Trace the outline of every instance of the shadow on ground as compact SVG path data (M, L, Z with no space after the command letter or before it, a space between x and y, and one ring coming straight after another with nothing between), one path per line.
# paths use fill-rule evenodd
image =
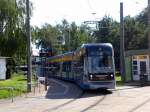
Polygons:
M101 96L99 95L103 96L102 95L112 94L112 91L102 89L94 90L84 90L80 88L74 83L64 81L60 80L56 80L60 83L56 83L55 81L51 81L51 82L47 91L47 93L45 97L49 99L75 99L88 97ZM63 86L64 85L66 86Z

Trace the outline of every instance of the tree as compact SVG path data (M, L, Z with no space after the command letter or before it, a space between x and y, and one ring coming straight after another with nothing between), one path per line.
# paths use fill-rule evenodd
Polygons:
M94 42L94 37L92 37L92 32L90 28L88 26L84 25L78 26L73 22L70 26L70 38L71 50L74 50L81 46L81 45L86 43L90 43Z
M60 35L63 39L64 43L65 44L61 45L61 49L59 49L63 52L69 51L70 47L70 39L71 41L70 37L70 33L71 31L70 26L67 20L65 19L63 19L61 24L57 24L56 26L59 31L60 31Z
M143 33L143 38L140 45L139 44L139 48L146 49L148 48L148 9L146 8L142 11L135 17L136 21L137 21L143 26L141 27L140 28Z
M134 18L129 17L131 16L126 16L128 17L125 17L124 22L125 20L125 49L128 50L142 49L148 47L146 46L148 45L143 43L145 39L144 40L145 36L144 38L145 29L146 29L144 24L142 23L141 23Z
M35 40L36 38L36 44L38 48L45 51L48 50L52 50L55 54L57 51L55 47L58 46L57 39L58 36L60 36L60 34L59 30L55 27L54 27L49 24L45 24L45 26L44 24L40 30L38 27L35 28L34 33L35 37L36 36Z
M109 38L109 33L110 33L113 22L113 19L108 16L105 16L102 18L103 19L98 22L98 31L95 31L94 34L96 38L96 42L102 43L109 42L110 36Z
M92 32L90 28L87 26L83 24L81 26L77 26L75 22L73 22L70 24L66 21L68 20L63 19L65 20L62 20L62 24L58 24L57 26L59 30L60 31L62 36L64 37L65 43L63 46L63 50L64 48L63 52L72 51L76 50L76 49L84 43L92 42L94 41L94 37L93 39L91 33Z
M56 26L51 26L53 25L47 24L43 25L42 28L40 28L36 27L32 29L32 34L35 38L34 39L35 44L36 42L37 47L44 50L45 52L47 49L51 49L54 55L70 51L74 51L75 50L84 43L91 42L95 41L91 34L90 28L85 25L77 26L74 21L70 24L64 19L61 24L57 24Z
M26 61L26 39L25 28L25 24L26 6L26 0L0 0L0 56L3 56L10 57L11 60L7 63L14 65L13 66L16 64L24 64ZM30 14L32 14L32 8L31 6L31 10ZM32 6L32 3L29 4Z
M147 27L148 17L148 9L146 8L142 11L135 17L136 21L137 21L143 24Z

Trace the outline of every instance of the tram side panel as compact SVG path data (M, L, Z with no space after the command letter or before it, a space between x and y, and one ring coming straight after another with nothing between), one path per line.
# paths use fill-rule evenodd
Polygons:
M80 55L78 54L73 56L72 67L72 72L74 76L74 80L80 87L84 88L83 82L84 68L84 55L82 54Z
M73 81L73 78L71 76L71 61L65 61L67 62L63 62L62 67L62 77L63 79Z

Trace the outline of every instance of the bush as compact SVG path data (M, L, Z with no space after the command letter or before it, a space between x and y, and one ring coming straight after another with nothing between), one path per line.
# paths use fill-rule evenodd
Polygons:
M120 72L118 71L116 71L115 74L117 76L121 76Z

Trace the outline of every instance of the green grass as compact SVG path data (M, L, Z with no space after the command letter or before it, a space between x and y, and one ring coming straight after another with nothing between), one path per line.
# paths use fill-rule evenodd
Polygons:
M7 80L0 81L0 87L13 87L14 88L13 95L16 96L25 92L26 92L26 80L24 76L25 75L19 74L13 74L12 78ZM0 99L5 98L9 98L10 96L11 95L9 90L7 89L0 89Z

